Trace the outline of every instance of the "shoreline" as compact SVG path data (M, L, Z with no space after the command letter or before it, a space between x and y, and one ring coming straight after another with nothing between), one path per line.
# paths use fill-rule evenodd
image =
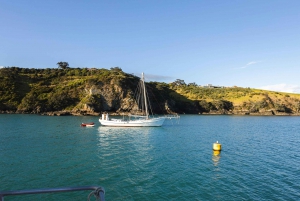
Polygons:
M128 115L129 113L108 112L92 112L82 111L78 112L66 111L59 111L45 112L39 113L11 111L0 111L0 114L32 114L44 116L101 116L102 113L107 113L112 116L117 116ZM292 113L276 112L272 111L262 112L253 113L244 111L243 112L239 111L227 112L221 112L213 111L215 112L203 113L178 113L178 115L220 115L241 116L300 116L300 113ZM156 114L159 115L166 115L164 114Z

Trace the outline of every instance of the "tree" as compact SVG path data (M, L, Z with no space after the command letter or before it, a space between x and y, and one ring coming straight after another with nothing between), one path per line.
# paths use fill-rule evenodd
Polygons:
M111 67L110 70L113 71L118 72L122 72L122 69L119 67Z
M177 79L171 84L178 86L184 86L187 84L183 81L185 80Z
M226 110L228 111L233 109L234 107L233 108L233 103L229 101L225 100L216 100L218 101L214 101L213 103L217 110Z
M194 82L190 83L189 82L188 86L195 86L193 87L199 86Z
M65 69L69 66L68 62L63 62L61 61L57 63L58 67L58 68Z
M217 108L210 102L208 102L204 100L200 100L199 103L199 109L201 113L206 112L210 112L210 110L216 110Z

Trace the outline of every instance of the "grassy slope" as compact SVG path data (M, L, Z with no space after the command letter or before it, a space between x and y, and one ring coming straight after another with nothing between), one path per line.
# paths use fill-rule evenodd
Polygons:
M0 110L16 108L26 108L30 110L30 104L45 108L49 111L67 109L71 109L80 103L92 101L86 97L85 89L97 84L102 83L110 84L113 92L116 85L122 86L123 90L127 89L134 90L138 78L129 74L117 70L97 69L90 70L88 69L72 68L64 70L60 69L34 69L12 68L0 69ZM285 93L246 88L233 87L231 88L203 88L195 86L187 86L185 85L177 86L171 83L170 84L155 82L147 83L153 90L154 95L160 94L159 100L163 106L165 100L174 100L177 106L180 106L182 112L189 112L182 110L190 103L194 104L198 101L203 100L207 102L212 102L220 100L230 101L233 105L235 109L241 110L254 108L274 109L282 108L282 106L287 107L294 111L299 111L300 103L300 94Z
M288 93L270 91L257 89L243 88L238 87L226 88L204 88L192 86L173 86L173 89L179 94L191 100L199 101L204 100L208 102L211 102L219 100L224 100L232 102L233 105L236 110L246 110L255 107L259 109L272 110L270 109L279 110L286 110L281 108L285 107L290 108L291 110L299 112L300 102L300 94Z
M279 102L284 102L288 100L291 101L300 100L300 94L289 93L269 91L265 90L234 87L230 88L208 88L194 87L182 86L180 87L173 87L177 93L186 97L191 100L202 100L211 101L221 99L230 101L234 103L234 105L239 105L244 102L248 102L250 101L255 102L260 101L264 99L267 94L270 98Z

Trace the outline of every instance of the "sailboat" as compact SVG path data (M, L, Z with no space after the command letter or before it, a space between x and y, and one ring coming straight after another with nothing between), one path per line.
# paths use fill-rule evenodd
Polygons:
M165 116L159 117L150 117L149 113L149 109L150 103L148 103L147 91L146 90L145 84L144 73L142 73L142 76L140 81L141 91L140 89L141 94L140 98L141 102L142 102L140 107L143 111L143 115L129 115L129 119L128 120L120 119L111 119L108 114L102 114L102 118L99 119L100 124L103 126L125 127L157 127L162 126L166 118L170 118Z

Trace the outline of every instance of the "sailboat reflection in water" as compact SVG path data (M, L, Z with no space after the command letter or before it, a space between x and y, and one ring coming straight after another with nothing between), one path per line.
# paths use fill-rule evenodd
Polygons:
M109 118L109 114L102 114L102 118L99 119L100 124L103 126L125 127L157 127L162 126L166 118L179 118L179 116L177 115L168 116L156 117L150 117L149 112L149 108L151 108L145 85L144 73L142 73L142 76L138 86L139 88L139 94L137 97L137 102L139 107L142 111L142 115L129 115L128 114L129 118L128 120L118 119L111 119Z

